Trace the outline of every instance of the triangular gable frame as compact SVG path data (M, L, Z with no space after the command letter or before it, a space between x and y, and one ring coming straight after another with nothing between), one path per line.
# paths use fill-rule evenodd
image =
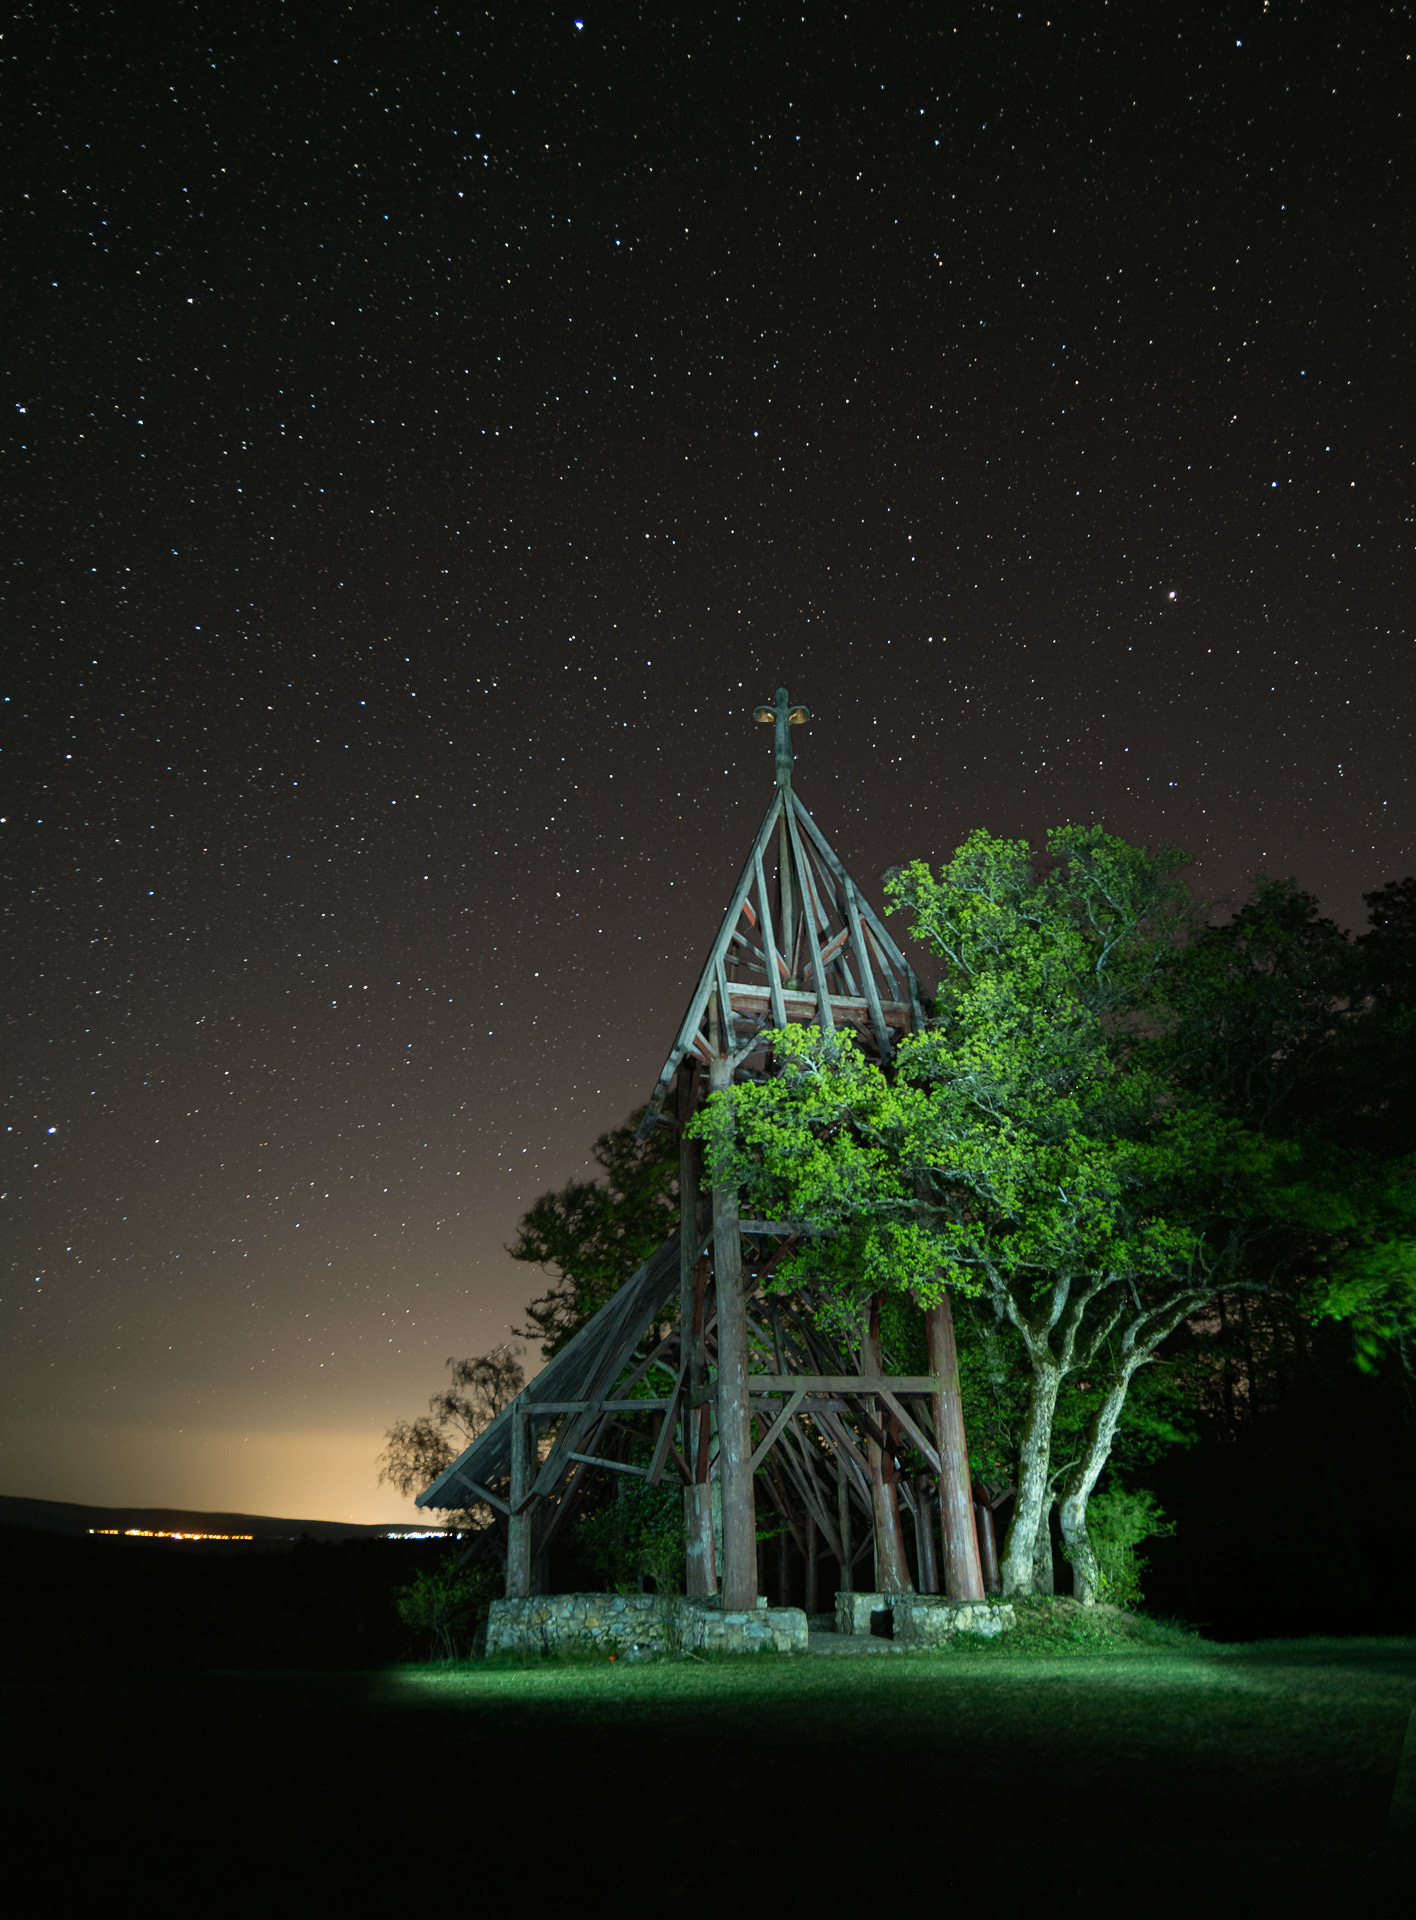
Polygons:
M924 1022L921 995L915 972L795 792L789 786L776 792L768 807L680 1027L640 1123L641 1135L655 1126L681 1061L691 1051L706 1061L712 1049L711 1020L724 1021L723 1038L730 1052L746 1058L760 1032L792 1023L819 1025L825 1032L852 1026L871 1042L871 1050L888 1065L898 1031L918 1030ZM765 863L775 835L778 841L777 893L783 899L783 863L792 889L792 954L782 952ZM764 981L728 977L730 967L738 974L760 972Z

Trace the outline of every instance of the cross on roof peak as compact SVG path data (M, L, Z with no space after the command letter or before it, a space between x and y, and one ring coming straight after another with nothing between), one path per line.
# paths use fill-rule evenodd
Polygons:
M783 791L790 787L795 756L790 737L790 727L807 723L812 718L810 708L798 701L793 701L785 687L778 687L773 704L762 703L753 710L756 722L775 726L774 744L777 784Z

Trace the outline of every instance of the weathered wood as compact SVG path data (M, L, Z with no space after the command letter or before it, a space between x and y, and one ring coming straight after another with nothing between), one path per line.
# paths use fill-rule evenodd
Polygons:
M799 1386L809 1393L877 1395L884 1392L896 1395L934 1396L940 1390L940 1376L934 1374L919 1376L899 1376L873 1372L848 1373L788 1374L754 1373L748 1376L750 1391L755 1394L794 1392Z
M658 1486L672 1446L673 1428L681 1396L683 1392L689 1363L686 1359L681 1365L673 1394L663 1407L660 1430L651 1459L648 1476L650 1485Z
M848 877L841 862L829 845L819 827L797 795L792 793L792 815L809 837L832 875L843 887ZM908 963L881 920L863 895L860 902L862 914L875 936L884 955L903 972L908 970Z
M873 1516L875 1525L877 1590L883 1592L907 1592L913 1589L901 1527L893 1452L888 1443L880 1446L873 1438L867 1439L866 1456L871 1470ZM871 1298L861 1344L862 1373L883 1377L880 1349L880 1306L878 1294Z
M793 814L787 811L786 816L793 852L796 859L798 876L803 892L802 926L806 936L807 950L816 986L818 1020L823 1032L830 1034L836 1030L829 988L821 958L816 922L816 910L809 891L810 884Z
M946 1293L940 1303L926 1310L926 1334L930 1366L939 1379L932 1410L939 1451L939 1488L945 1595L952 1601L982 1601L985 1597L971 1490L971 1479L964 1426L952 1310Z
M607 1457L575 1452L570 1455L571 1459L589 1466L595 1466L622 1473L645 1478L649 1478L649 1469Z
M714 1267L717 1314L719 1472L722 1485L723 1568L722 1581L723 1604L730 1611L754 1607L757 1590L756 1532L747 1387L749 1353L736 1186L717 1181L713 1189ZM728 1055L718 1054L712 1063L710 1084L714 1093L730 1089L732 1070Z
M927 1480L922 1475L913 1482L918 1586L921 1593L936 1594L940 1591L934 1536L934 1513Z
M474 1498L470 1504L485 1504L501 1514L507 1516L510 1512L510 1507L506 1501L478 1482L464 1475L460 1480L461 1487Z
M776 1024L811 1024L819 997L799 987L783 986L781 1015L771 1015ZM827 995L836 1024L866 1027L871 1019L869 1001L865 997L836 992ZM760 1009L765 1015L771 1004L771 988L752 982L737 981L729 983L728 991L735 1013L747 1014ZM887 1027L908 1030L913 1022L908 1002L889 997L880 1001L882 1019ZM701 1055L706 1061L711 1055L711 1049L704 1042Z
M790 1396L752 1455L748 1471L754 1474L765 1459L767 1454L786 1428L804 1397L805 1389L799 1389Z
M533 1521L531 1489L532 1483L532 1446L530 1417L523 1406L515 1402L511 1428L510 1490L505 1588L507 1598L530 1597L532 1587Z
M843 876L846 907L854 948L859 960L864 992L882 1064L888 1066L892 1059L892 1043L883 1010L873 967L866 945L864 930L861 921L856 888L848 876Z
M782 991L782 983L788 971L777 952L771 916L770 904L760 852L756 857L755 875L763 940L769 959L768 977L771 1012L774 1026L780 1028L787 1024L785 1002Z
M901 1401L897 1398L888 1385L882 1385L876 1389L878 1398L882 1401L908 1438L937 1474L939 1468L939 1456L932 1440L912 1418Z
M986 1593L991 1595L1001 1592L1001 1575L992 1510L989 1504L975 1500L974 1510L983 1581Z
M673 1046L639 1125L639 1137L646 1137L656 1123L679 1063L698 1030L709 996L716 987L718 967L730 941L751 886L756 866L782 813L782 794L775 792L766 812L725 917Z
M684 1502L686 1545L686 1570L685 1591L689 1598L706 1599L718 1591L712 1523L711 1486L705 1481L684 1486Z
M852 1531L852 1519L847 1465L843 1455L838 1455L837 1464L838 1523L841 1546L840 1559L840 1574L842 1591L853 1592L853 1577L854 1557Z

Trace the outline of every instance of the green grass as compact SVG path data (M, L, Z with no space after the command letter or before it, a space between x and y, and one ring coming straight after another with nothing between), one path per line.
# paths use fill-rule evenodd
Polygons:
M1318 1640L1218 1646L1159 1623L1096 1622L1096 1640L1075 1639L1067 1608L1033 1609L1011 1642L871 1659L732 1658L421 1665L350 1674L44 1675L8 1687L0 1712L30 1742L44 1806L83 1807L89 1843L97 1821L128 1854L182 1860L185 1845L207 1860L215 1833L241 1869L294 1875L317 1834L325 1895L342 1859L375 1851L475 1859L480 1892L515 1891L533 1869L549 1899L579 1899L595 1883L633 1892L632 1872L653 1863L646 1896L686 1912L711 1912L790 1867L802 1898L837 1906L917 1897L926 1865L940 1896L986 1898L989 1913L1094 1911L1123 1897L1139 1912L1277 1910L1277 1904L1391 1897L1380 1845L1406 1722L1416 1702L1416 1640Z

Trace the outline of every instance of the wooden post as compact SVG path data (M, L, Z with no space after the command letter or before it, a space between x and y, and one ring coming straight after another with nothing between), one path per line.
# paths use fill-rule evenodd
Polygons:
M807 1532L807 1550L805 1560L804 1609L809 1616L819 1611L818 1580L818 1551L819 1531L810 1511L805 1514L805 1524Z
M939 1487L945 1592L950 1601L983 1601L985 1595L975 1523L970 1474L960 1392L957 1353L952 1310L946 1293L940 1303L925 1310L930 1371L942 1380L942 1391L932 1396L934 1428L941 1464Z
M525 1598L532 1594L533 1528L533 1507L525 1503L534 1479L529 1415L517 1400L511 1410L511 1442L510 1487L505 1592L507 1598Z
M913 1590L900 1520L895 1465L892 1455L868 1439L866 1449L871 1477L875 1541L876 1590L882 1592L908 1592ZM880 1375L883 1371L880 1342L880 1296L874 1295L871 1300L860 1356L860 1372ZM885 1421L888 1439L890 1423Z
M722 1606L729 1611L754 1609L758 1590L755 1516L747 1377L749 1360L745 1289L742 1270L739 1201L737 1186L718 1180L713 1190L714 1262L716 1291L718 1372L717 1401L723 1537ZM727 1053L718 1049L712 1056L709 1086L714 1093L731 1088L733 1063Z
M703 1318L706 1263L699 1257L702 1144L686 1135L697 1104L697 1063L691 1056L679 1067L677 1111L680 1130L680 1296L679 1301L681 1361L687 1361L683 1422L684 1453L695 1479L683 1489L686 1545L685 1592L689 1598L705 1599L717 1591L707 1447L694 1444L695 1429L706 1429L708 1410L703 1402L707 1386Z
M919 1591L936 1595L940 1591L934 1538L933 1501L928 1479L922 1474L914 1478L916 1553Z
M974 1509L985 1593L994 1594L1001 1592L1001 1578L991 1504L975 1494Z
M840 1591L848 1593L854 1592L854 1553L851 1504L849 1490L847 1465L843 1455L836 1455L838 1524L842 1550L842 1558L840 1572Z

